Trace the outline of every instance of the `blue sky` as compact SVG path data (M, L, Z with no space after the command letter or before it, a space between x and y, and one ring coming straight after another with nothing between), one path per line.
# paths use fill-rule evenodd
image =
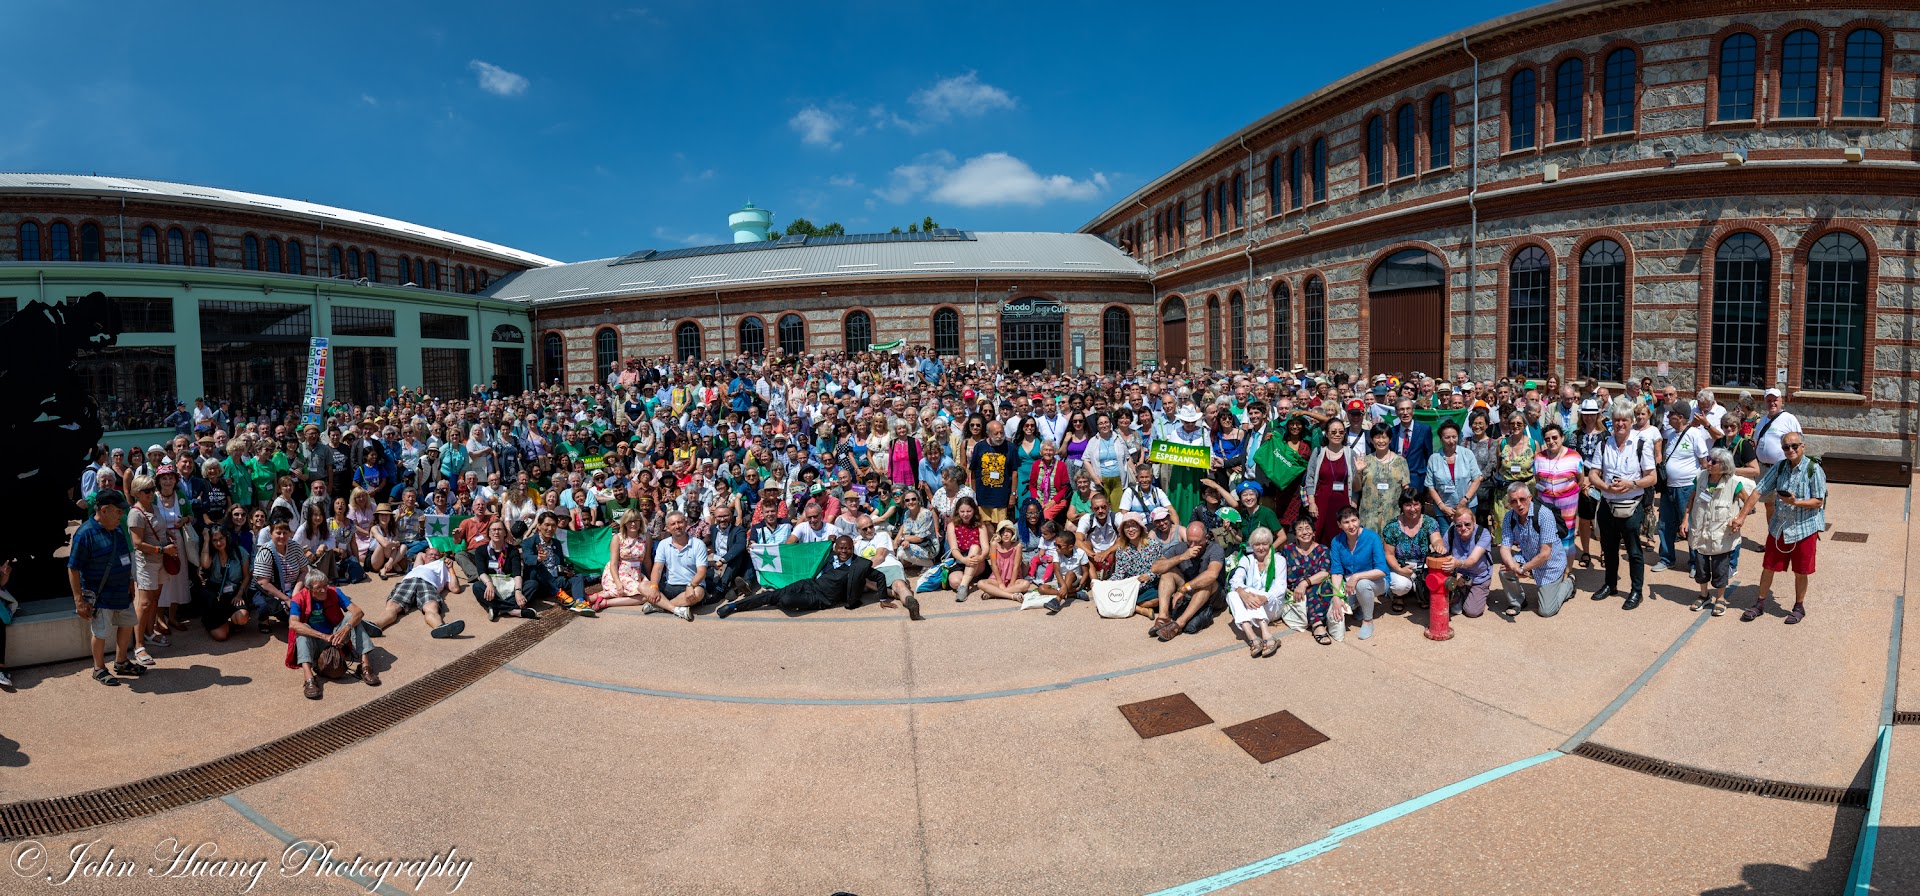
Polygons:
M1513 3L1221 4L1187 3L554 3L46 3L0 3L0 33L9 34L8 126L0 130L0 170L100 173L191 182L299 198L408 219L569 261L727 240L726 214L748 199L775 212L777 227L797 215L866 233L932 216L944 226L981 230L1073 230L1142 184L1250 121L1352 71L1454 30L1525 7Z

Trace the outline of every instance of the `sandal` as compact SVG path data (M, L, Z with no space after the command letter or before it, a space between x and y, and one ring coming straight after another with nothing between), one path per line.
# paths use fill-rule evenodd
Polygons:
M1168 642L1183 633L1183 626L1169 619L1167 624L1162 627L1157 637L1161 642Z
M1172 624L1172 620L1165 618L1155 618L1149 630L1149 636L1157 638L1165 627Z
M1706 606L1710 603L1710 598L1703 595L1696 599L1688 608L1692 611L1697 612Z
M1311 633L1317 643L1324 646L1332 644L1332 636L1324 625L1323 625L1317 627Z
M1249 637L1246 640L1249 651L1250 658L1259 658L1261 655L1266 643L1265 639L1261 639Z
M1757 599L1756 603L1745 610L1740 618L1742 622L1750 622L1755 620L1765 612L1765 607L1767 603L1767 597L1763 595Z
M1281 645L1281 640L1277 637L1270 637L1263 639L1262 649L1260 656L1264 658L1274 656L1278 651Z
M1405 610L1405 601L1403 597L1396 596L1391 599L1389 613L1395 615L1402 614Z
M1717 600L1712 602L1712 608L1709 614L1715 617L1724 616L1727 611L1727 606L1724 600Z
M1796 604L1786 617L1784 622L1790 625L1800 623L1806 616L1806 612L1803 605Z

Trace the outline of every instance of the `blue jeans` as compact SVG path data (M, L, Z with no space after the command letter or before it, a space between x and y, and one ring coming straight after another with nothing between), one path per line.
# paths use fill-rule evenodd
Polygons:
M1670 567L1675 565L1675 544L1678 538L1679 525L1690 505L1694 487L1690 484L1683 486L1669 486L1660 493L1659 543L1658 561Z

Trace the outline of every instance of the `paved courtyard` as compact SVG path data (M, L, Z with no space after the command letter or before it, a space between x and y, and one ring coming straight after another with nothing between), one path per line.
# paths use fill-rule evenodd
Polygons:
M389 874L389 892L782 894L1559 893L1831 894L1843 890L1865 811L1829 794L1870 787L1894 634L1914 543L1903 490L1835 485L1807 621L1788 628L1779 613L1741 624L1760 567L1757 551L1744 555L1730 615L1688 612L1693 586L1679 571L1650 574L1653 598L1633 613L1585 599L1600 573L1579 571L1581 591L1558 618L1458 620L1453 642L1426 642L1417 616L1386 617L1374 639L1322 646L1295 634L1274 659L1251 660L1224 624L1161 644L1138 621L1101 620L1083 603L1056 617L936 594L922 623L876 606L791 618L772 610L689 622L625 610L567 622L467 686L344 748L324 750L286 773L128 820L4 844L20 877L0 874L0 892L240 893L244 880L164 877L169 846L211 844L221 858L267 862L254 893L352 892L379 875L377 861L442 859L441 865ZM17 671L17 692L0 694L0 805L60 797L176 772L260 746L401 689L530 622L487 623L472 602L454 603L468 637L432 642L415 616L381 640L383 688L334 683L319 704L304 700L281 644L251 633L216 646L197 630L180 637L145 680L104 689L76 662ZM1920 730L1895 728L1875 885L1883 893L1920 892ZM1808 799L1754 796L1589 759L1596 746L1705 771L1807 786ZM1285 710L1328 739L1262 765L1223 730ZM1184 693L1212 722L1147 740L1118 706ZM349 877L280 872L289 842L333 842L335 859L366 858ZM1899 673L1920 682L1920 650L1909 625ZM65 881L76 847L114 860ZM134 878L98 878L125 860L138 867ZM1910 683L1895 708L1920 710ZM382 586L350 588L356 599L378 599Z

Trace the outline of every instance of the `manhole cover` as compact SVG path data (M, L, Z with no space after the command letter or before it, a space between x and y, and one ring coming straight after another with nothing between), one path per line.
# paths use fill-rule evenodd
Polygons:
M1143 739L1169 734L1210 724L1214 721L1184 693L1121 706L1119 710Z
M1855 532L1834 532L1831 537L1834 542L1865 543L1868 539L1868 534Z
M1224 733L1257 761L1264 764L1327 741L1327 736L1300 720L1288 711L1282 711L1223 729Z

